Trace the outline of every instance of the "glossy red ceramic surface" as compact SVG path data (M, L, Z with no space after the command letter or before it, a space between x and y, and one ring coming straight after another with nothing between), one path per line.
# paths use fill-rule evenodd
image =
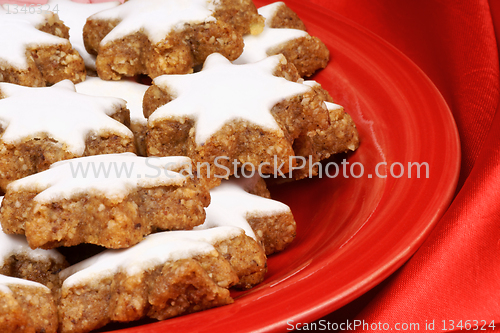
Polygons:
M402 265L421 245L450 203L458 178L460 154L459 139L451 113L438 91L423 73L407 58L381 39L331 12L319 10L306 2L294 0L286 2L305 22L311 35L319 36L332 52L329 66L314 77L329 91L337 103L343 105L357 123L361 139L361 145L357 152L328 161L340 164L346 158L349 179L344 177L342 169L336 178L318 178L272 187L273 197L290 205L298 223L297 237L293 244L283 253L270 257L268 263L269 270L266 280L251 291L235 294L235 304L185 316L124 329L124 332L166 332L225 331L230 332L287 330L287 321L292 320L296 323L312 321L346 304L376 285ZM408 163L425 163L429 165L429 178L425 177L425 167L418 179L415 165L408 176ZM380 174L389 174L391 164L396 177L404 165L404 174L400 177L379 178L374 171L379 162L388 163L377 168ZM364 166L364 175L358 179L350 175L350 166L357 161ZM359 175L360 168L358 164L353 169L355 177ZM255 0L256 5L261 6L270 2ZM108 326L104 330L117 328Z

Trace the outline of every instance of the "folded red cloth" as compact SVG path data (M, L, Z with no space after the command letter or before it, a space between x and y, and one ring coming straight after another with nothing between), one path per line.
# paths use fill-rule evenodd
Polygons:
M462 167L456 198L431 235L413 257L399 270L372 292L323 319L339 322L358 320L358 324L387 323L393 329L397 323L418 323L420 331L466 330L500 328L500 292L500 193L500 115L498 111L500 96L500 78L497 41L500 37L500 2L492 0L462 1L336 0L309 0L315 4L330 9L354 21L382 37L411 58L432 80L445 98L453 113L460 134L462 147ZM366 326L358 326L358 330L385 331L384 327Z

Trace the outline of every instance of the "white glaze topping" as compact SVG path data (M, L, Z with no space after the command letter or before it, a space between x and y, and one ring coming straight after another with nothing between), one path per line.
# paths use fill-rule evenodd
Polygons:
M256 239L254 232L247 221L250 218L258 218L282 214L290 212L290 208L286 205L275 200L269 199L248 193L238 184L238 180L233 179L228 181L223 181L220 186L210 190L211 199L211 203L206 209L206 219L203 225L194 228L197 229L208 229L223 226L231 226L238 227L244 230L247 236Z
M15 14L9 13L0 6L0 65L7 65L19 69L26 69L28 65L26 58L26 49L30 47L37 47L51 45L60 45L69 44L68 40L37 30L37 27L47 22L47 17L54 14L50 13L34 14L25 14L21 13Z
M202 71L193 74L179 75L164 75L154 79L154 84L167 91L176 99L158 108L150 117L149 122L150 126L156 122L168 119L178 119L182 120L187 117L195 120L195 140L198 145L204 144L207 139L229 122L236 120L246 120L280 136L284 135L270 111L274 105L286 99L309 91L310 87L272 75L275 70L280 63L286 61L282 55L273 56L256 63L241 65L235 65L217 52L207 57Z
M66 160L54 163L48 170L20 179L9 184L7 190L18 191L22 190L40 192L32 199L38 203L46 203L64 199L68 199L80 194L98 194L105 195L108 199L119 202L133 190L139 188L150 188L159 186L182 185L186 182L191 166L191 160L186 157L148 157L139 157L132 153L124 153L120 154L109 154L92 156ZM181 169L188 171L180 173Z
M0 282L0 293L8 294L12 294L12 292L8 286L3 284ZM0 281L2 280L3 275L0 275Z
M105 96L121 98L127 101L127 107L130 111L130 118L132 123L138 123L142 125L146 125L148 120L144 117L142 105L144 95L149 86L131 81L124 80L116 81L106 81L96 77L86 77L88 78L84 81L75 85L77 92L84 94L96 96Z
M269 27L269 21L275 14L279 7L284 2L276 2L258 9L259 14L263 16L266 20L264 29L262 33L256 36L250 35L244 36L244 50L240 57L233 62L236 64L243 64L255 62L265 58L269 55L268 52L273 52L271 51L292 40L303 37L308 36L307 32L298 29L278 28L273 28Z
M50 290L45 286L39 283L23 279L11 277L0 274L0 292L6 293L7 294L11 294L12 292L9 287L9 286L18 285L39 288L44 289L44 291L50 292Z
M88 17L100 11L112 8L117 6L121 3L117 1L98 3L80 3L69 0L49 0L48 3L52 9L57 6L59 18L63 21L66 26L70 28L69 35L70 33L70 41L74 49L77 50L84 60L86 67L93 69L95 69L95 56L88 53L85 48L83 40L83 28Z
M117 7L100 12L92 16L92 19L110 20L117 19L122 20L101 42L101 46L109 42L140 31L145 33L153 43L158 43L168 35L171 31L183 29L186 24L196 24L216 21L213 15L213 11L215 7L216 0L130 0Z
M126 105L124 100L108 97L96 97L76 93L74 84L67 79L47 88L39 88L25 87L7 83L0 83L0 91L7 97L0 100L0 123L5 130L1 137L2 142L13 144L20 142L27 138L35 138L45 135L64 144L66 150L77 155L83 155L85 148L85 141L89 133L94 133L98 135L112 133L126 137L132 138L133 134L127 127L109 116Z
M33 260L38 261L46 261L52 259L58 262L64 261L64 257L58 252L54 250L31 249L28 244L25 237L20 235L8 235L4 233L0 223L0 267L4 265L5 259L13 255L20 254L24 255ZM0 197L0 203L3 199L3 197Z
M304 84L309 86L313 88L316 87L321 87L321 84L314 80L304 80L303 83Z
M243 53L233 62L236 64L243 64L255 62L263 59L269 56L268 52L272 52L272 49L280 46L292 40L306 36L309 34L304 31L296 29L278 29L270 28L266 26L261 34L255 36L251 35L244 36L244 44L245 44Z
M330 111L342 109L344 108L340 105L333 103L329 102L325 102L326 105L328 110Z
M67 268L60 273L60 277L64 280L63 289L83 284L92 281L98 281L102 278L114 275L118 272L124 272L130 276L153 267L178 260L191 258L198 255L203 255L215 251L213 245L220 241L233 238L242 234L242 229L231 227L222 227L208 230L191 231L168 231L149 235L141 242L131 248L118 250L107 250L95 256Z
M258 13L266 19L266 20L265 24L268 25L268 20L274 17L276 14L280 6L285 5L285 3L280 1L278 1L262 7L258 8Z

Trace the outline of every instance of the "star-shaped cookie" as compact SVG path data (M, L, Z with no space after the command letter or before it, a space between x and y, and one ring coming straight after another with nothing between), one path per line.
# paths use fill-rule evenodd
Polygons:
M108 250L64 270L60 275L64 280L61 290L61 322L62 332L91 331L111 321L132 321L147 316L161 320L175 316L233 303L228 288L241 283L241 280L258 275L257 283L262 281L266 270L266 257L256 242L244 234L241 229L233 227L221 227L208 230L163 232L147 236L143 241L133 247L123 250ZM71 311L75 308L82 309L81 311ZM90 300L92 307L86 306Z
M105 153L134 151L133 134L123 123L129 124L129 113L124 100L118 98L89 96L77 93L74 85L69 79L46 88L34 88L5 83L0 83L0 148L0 187L4 189L9 182L39 171L47 169L50 164L62 159Z
M282 55L273 56L256 63L241 65L235 65L219 54L212 54L207 59L202 70L197 73L186 75L166 75L156 78L152 87L148 89L144 98L144 115L149 116L147 140L148 154L156 156L187 155L197 162L222 163L227 167L234 162L242 163L250 163L256 168L261 164L265 173L274 173L277 166L272 164L284 165L283 172L287 171L294 164L291 144L302 132L328 126L328 115L324 102L316 96L311 88L300 83L287 80L283 77L298 77L294 68L290 66ZM213 167L210 176L214 176Z
M185 157L146 158L130 153L91 156L62 161L52 164L48 170L12 182L7 188L1 212L3 230L11 234L25 234L31 248L53 248L57 246L70 246L82 243L90 243L110 248L126 248L140 242L144 236L158 230L191 229L195 226L203 223L205 216L204 207L208 205L209 199L208 190L196 179L191 177L191 160Z
M53 84L64 79L69 79L76 83L85 79L85 69L83 61L79 54L72 47L68 39L61 37L66 37L67 29L53 12L42 11L31 14L19 13L15 14L6 10L0 6L0 81L14 83L29 86L44 86L48 84Z
M286 25L295 26L294 22L284 22L285 26L278 26L274 26L274 22L275 16L279 15L280 11L291 11L283 2L277 2L272 4L259 8L259 12L266 20L264 29L261 34L244 36L244 49L239 58L234 61L235 64L242 64L254 62L261 60L269 56L282 53L291 62L296 66L299 73L302 77L311 75L319 69L326 67L329 57L329 52L325 45L318 38L310 36L306 31L294 28L288 28ZM294 18L301 23L300 18Z
M166 87L174 97L173 101L158 108L149 118L150 125L154 126L157 122L167 119L180 119L184 117L196 119L195 130L195 143L201 147L212 136L226 124L235 120L245 120L279 136L285 136L271 112L272 107L278 103L288 98L305 93L309 90L308 86L271 75L280 62L280 57L269 58L259 63L240 66L233 65L224 57L219 54L213 54L207 59L201 72L188 75L165 75L154 80L154 84L161 87Z

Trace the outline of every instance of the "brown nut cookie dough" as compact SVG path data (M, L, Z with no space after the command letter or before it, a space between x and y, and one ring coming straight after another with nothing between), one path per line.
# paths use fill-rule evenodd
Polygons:
M0 226L0 332L56 332L58 326L57 309L51 291L55 294L60 286L59 273L62 269L66 268L67 264L63 256L55 250L30 249L24 237L15 235L6 235ZM1 202L4 197L0 197Z
M269 57L257 63L241 65L233 65L225 58L219 54L212 54L207 59L201 72L187 75L165 75L157 78L144 96L144 115L148 118L148 131L146 139L148 155L155 156L183 155L192 158L196 165L199 176L208 178L211 186L217 185L221 178L227 178L234 173L233 163L237 163L265 174L288 171L295 163L292 141L303 133L318 129L326 129L329 125L329 119L326 107L321 96L308 86L288 80L299 80L295 67L290 65L282 55Z
M266 18L266 24L262 33L255 36L245 36L244 41L245 45L244 50L240 57L233 62L237 64L244 64L258 61L268 56L278 54L283 54L289 62L293 63L302 77L310 76L318 70L326 67L329 59L329 51L326 46L319 38L309 35L305 30L305 26L295 13L282 2L278 2L259 8L259 14Z
M258 10L259 14L265 18L265 25L271 28L284 28L301 30L306 31L306 26L296 13L292 10L283 2L279 1L270 4L259 8Z
M53 84L68 78L75 83L85 80L86 72L83 60L77 51L73 49L68 39L69 37L68 29L56 14L47 11L24 14L23 13L13 14L11 6L6 10L0 6L0 82L7 82L25 86L40 87Z
M242 33L261 33L264 24L251 0L170 0L166 1L154 0L129 0L120 6L100 12L88 18L83 30L84 42L88 52L97 55L96 67L99 77L105 80L118 80L124 76L133 76L139 74L146 74L153 78L165 74L183 74L192 72L194 66L201 65L209 54L217 52L233 60L239 56L243 49Z
M58 252L54 250L31 249L23 236L17 235L9 235L5 234L0 225L0 274L12 277L29 280L40 283L44 285L53 291L55 291L60 287L60 283L58 273L68 265L64 257ZM0 196L0 202L4 198Z
M5 333L36 332L56 333L58 328L58 315L56 303L50 289L41 284L34 282L16 278L0 275L0 332Z
M130 124L130 116L124 100L104 97L94 97L76 93L73 82L66 80L60 82L49 88L30 88L7 83L0 83L0 190L4 191L10 182L47 169L52 163L62 160L85 156L110 153L135 152L133 134L127 126Z
M211 203L206 210L207 215L205 223L195 229L209 229L214 227L227 226L233 226L241 228L245 231L246 235L256 240L265 250L266 255L270 255L277 252L283 251L294 239L296 235L296 224L292 212L288 206L280 202L256 195L247 192L244 182L236 179L232 179L228 181L222 181L221 185L210 190L211 199Z
M2 226L5 232L11 234L25 234L31 248L53 248L59 246L70 246L82 243L89 243L109 248L126 248L140 242L144 236L158 230L190 229L204 222L205 216L204 208L209 202L209 193L195 178L190 176L192 165L188 157L149 158L139 157L131 153L91 156L54 163L48 170L15 181L9 185L0 212Z
M60 275L63 280L59 310L60 321L60 332L86 332L103 326L112 321L126 322L136 320L147 316L159 320L233 303L228 288L238 284L240 279L266 271L266 258L259 246L240 229L232 227L221 227L208 230L163 232L147 236L143 241L133 247L122 251L108 250L62 271ZM246 269L239 267L239 263L245 263Z
M355 151L359 146L360 142L359 135L355 124L350 115L344 111L342 106L332 103L332 99L328 92L322 88L320 84L314 81L306 81L303 83L310 86L325 98L330 117L330 126L326 129L311 131L301 136L295 140L293 146L294 150L298 156L303 156L302 160L297 162L298 166L296 170L294 169L292 174L294 179L301 179L318 175L319 165L320 161L326 159L335 154L351 151Z

